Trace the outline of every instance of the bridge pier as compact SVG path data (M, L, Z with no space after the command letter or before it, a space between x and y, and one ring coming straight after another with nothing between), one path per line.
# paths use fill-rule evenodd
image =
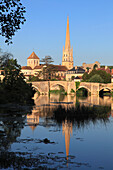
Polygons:
M99 95L99 83L91 83L91 95Z

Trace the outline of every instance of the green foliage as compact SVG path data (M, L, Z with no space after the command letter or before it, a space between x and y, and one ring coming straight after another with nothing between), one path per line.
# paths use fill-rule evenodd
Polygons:
M75 82L76 88L77 90L79 88L80 84L80 82Z
M71 93L75 93L74 89L71 89L70 93L71 91Z
M30 82L39 81L39 77L35 76L30 76L29 79Z
M98 65L96 63L93 68L94 69L98 68Z
M25 11L25 7L22 4L20 0L2 0L2 2L0 2L0 35L4 36L6 40L5 39L5 43L9 44L13 42L11 41L13 36L14 36L16 31L20 29L20 26L22 23L23 25L26 20L24 16Z
M87 72L85 72L82 77L83 81L87 81L89 77Z
M104 81L101 77L100 75L96 74L94 75L87 81L91 82L104 83Z
M39 62L43 62L44 64L43 71L42 72L44 81L45 80L50 80L55 76L53 76L56 71L57 71L54 65L50 64L54 61L53 60L51 56L45 56L45 58L44 58Z
M66 90L50 90L49 93L60 94L68 95L66 94L68 93L64 91Z
M72 75L71 80L74 80L75 76L73 76Z
M107 74L106 71L102 70L93 70L88 74L89 73L84 73L83 77L82 77L84 81L89 81L90 78L95 75L99 75L103 80L103 83L110 83L111 81L111 76L108 72Z
M87 96L88 95L88 91L84 88L81 88L76 91L76 95L80 97L80 96L83 97Z
M113 69L113 66L108 66L109 69Z
M88 72L90 68L89 67L85 68L87 69Z
M24 77L22 73L20 73L21 69L21 66L17 64L17 60L12 58L11 59L7 59L3 64L2 69L4 69L5 73L5 79L4 77L3 82L0 83L0 103L19 103L26 104L32 102L32 98L34 95L35 91L32 89L31 84L27 84L24 80Z

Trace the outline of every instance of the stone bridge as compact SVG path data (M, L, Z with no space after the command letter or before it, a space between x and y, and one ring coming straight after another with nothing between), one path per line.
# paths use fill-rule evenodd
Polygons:
M48 95L49 94L49 90L55 90L53 89L57 90L61 89L58 87L62 87L65 91L65 93L66 91L68 95L69 93L70 95L71 91L72 88L75 92L76 90L75 82L74 81L70 82L64 81L40 81L36 82L29 82L32 83L32 87L37 91L39 91L40 94L44 94Z
M85 82L81 82L77 90L81 88L85 88L87 91L93 95L99 95L99 92L102 90L106 91L107 90L111 92L113 92L113 83L104 84L102 83L95 83Z
M65 93L66 91L68 95L69 94L71 93L71 89L73 89L76 93L76 91L81 88L85 88L88 92L89 93L91 93L91 95L99 95L99 92L102 90L107 90L111 92L113 92L113 83L104 84L102 83L95 83L85 82L81 82L77 90L76 88L76 86L74 81L68 82L70 81L38 81L36 82L30 82L32 83L32 87L37 91L39 91L40 94L46 94L48 95L50 90L57 90L61 89L58 87L62 87L65 91Z

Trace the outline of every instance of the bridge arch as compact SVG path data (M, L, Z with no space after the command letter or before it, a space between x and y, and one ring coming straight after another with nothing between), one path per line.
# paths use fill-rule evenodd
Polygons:
M107 87L101 87L103 88L99 89L99 95L102 96L106 94L106 95L110 95L110 94L112 90L111 88Z
M38 91L40 94L40 89L36 86L32 84L33 89L37 90L35 91L37 92Z
M103 90L104 91L106 89L110 91L110 93L112 89L108 87L101 87L103 88L99 89L99 92Z
M82 88L86 89L88 92L92 92L91 91L88 87L84 86L80 86L76 91L77 91Z
M64 88L64 91L68 91L67 90L64 84L60 83L56 83L56 82L52 84L51 83L50 90L54 90L53 89L58 87L60 88L61 86L63 90ZM59 90L60 90L60 89L59 88Z
M56 87L57 89L58 85L60 87L63 87L61 88L65 90L63 91L67 91L67 87L66 84L65 84L58 82L55 81L54 83L52 82L50 86L50 90L55 88Z

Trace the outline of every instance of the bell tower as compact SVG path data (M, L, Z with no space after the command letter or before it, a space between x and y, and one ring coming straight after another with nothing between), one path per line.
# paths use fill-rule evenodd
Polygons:
M63 54L62 61L62 65L67 67L69 69L73 68L73 48L71 48L70 41L69 25L69 17L67 17L67 23L66 36L65 45L65 49L63 45Z

